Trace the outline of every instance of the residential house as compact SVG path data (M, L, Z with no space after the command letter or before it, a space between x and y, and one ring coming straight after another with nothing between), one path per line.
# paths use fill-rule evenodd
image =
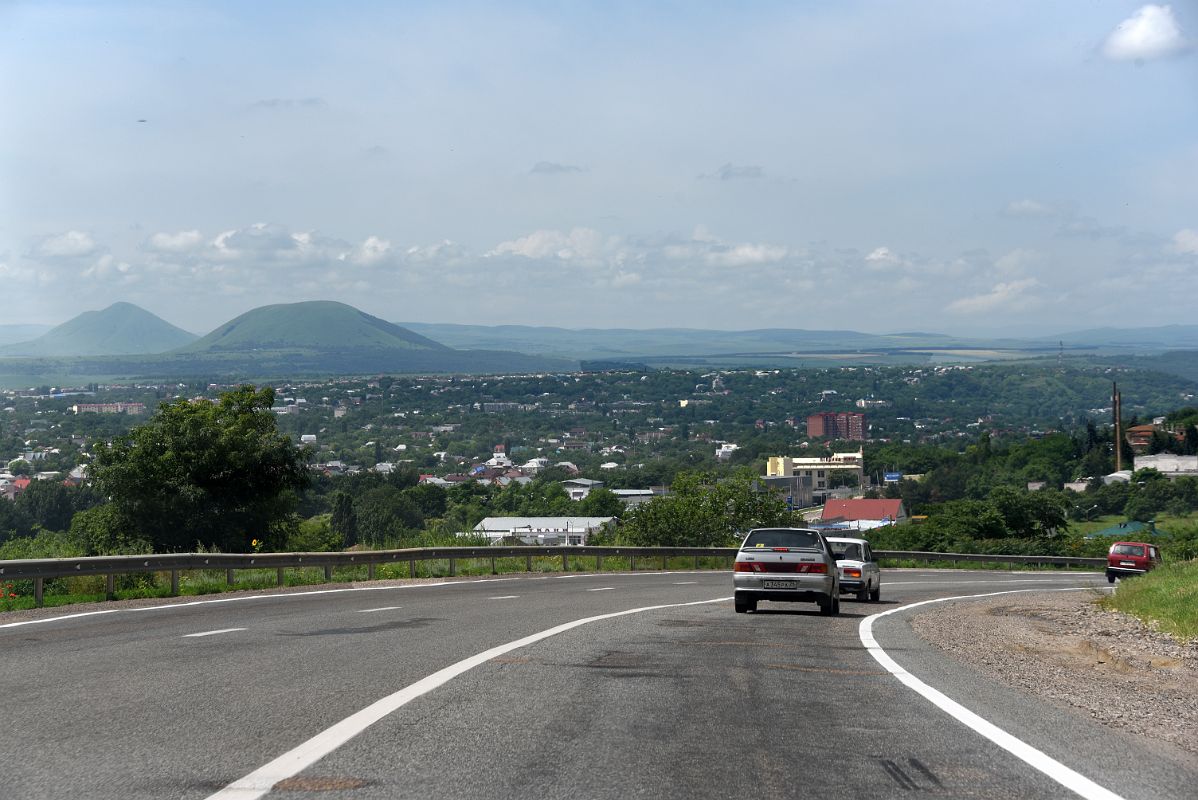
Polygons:
M844 499L842 500L829 500L824 506L817 527L835 530L850 530L863 531L888 525L901 524L908 522L908 516L900 499Z

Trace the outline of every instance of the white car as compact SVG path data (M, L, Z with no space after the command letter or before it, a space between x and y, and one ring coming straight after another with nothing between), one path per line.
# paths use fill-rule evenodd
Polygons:
M858 601L870 601L875 602L880 599L881 583L880 569L867 540L859 538L828 537L827 540L836 558L841 593L854 593Z

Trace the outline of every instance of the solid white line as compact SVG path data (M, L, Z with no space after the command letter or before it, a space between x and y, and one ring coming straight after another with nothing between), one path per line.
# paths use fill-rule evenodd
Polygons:
M661 609L725 602L732 598L724 597L710 600L643 607L585 618L562 624L489 649L444 668L378 701L348 717L256 770L209 796L206 800L255 800L268 793L275 784L300 773L372 725L406 704L443 685L454 678L497 657L589 623Z
M227 633L248 630L244 627L239 627L235 628L232 628L193 633L184 635L183 638L188 638L203 637Z
M592 592L605 591L610 590L614 590L615 587L601 587L597 588L590 588L585 591Z
M402 608L402 606L389 606L385 607L366 609L361 609L357 610L357 613L367 613L384 611L397 610Z
M495 600L516 599L521 596L516 595L507 595L505 596L497 596L489 598L491 600Z
M679 582L674 582L673 585L690 585L697 584L697 581L683 581Z
M1120 796L1057 761L1046 754L998 727L907 672L881 648L872 633L873 622L883 617L929 604L962 599L971 599L1033 591L1080 591L1091 587L1048 590L1023 589L964 596L940 598L912 603L867 617L859 623L859 637L863 645L879 664L908 687L960 722L1076 794L1088 800L1123 800Z

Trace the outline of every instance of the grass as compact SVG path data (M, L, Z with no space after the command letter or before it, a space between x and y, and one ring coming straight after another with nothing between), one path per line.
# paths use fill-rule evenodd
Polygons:
M1103 601L1104 607L1132 615L1157 628L1184 640L1198 639L1198 559L1166 564L1144 575L1120 581L1116 593Z

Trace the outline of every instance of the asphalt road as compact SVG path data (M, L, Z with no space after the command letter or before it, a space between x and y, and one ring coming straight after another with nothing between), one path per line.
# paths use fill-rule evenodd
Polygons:
M347 798L845 798L898 797L1057 798L1077 795L937 707L886 670L862 644L858 625L865 616L922 600L1008 590L1106 586L1100 575L937 571L886 571L882 603L843 602L840 618L819 617L815 604L762 604L760 614L733 614L730 573L656 573L507 577L494 580L224 599L87 616L0 627L0 798ZM871 628L878 643L902 668L1049 758L1093 781L1099 797L1192 798L1198 764L1178 751L1152 746L980 678L910 634L907 611L879 618ZM483 652L579 619L656 606L669 606L587 622L530 644L486 656L423 694L421 681ZM264 792L225 789L313 739L327 754L270 768ZM392 704L367 726L350 717L384 698ZM331 746L339 722L350 733Z

